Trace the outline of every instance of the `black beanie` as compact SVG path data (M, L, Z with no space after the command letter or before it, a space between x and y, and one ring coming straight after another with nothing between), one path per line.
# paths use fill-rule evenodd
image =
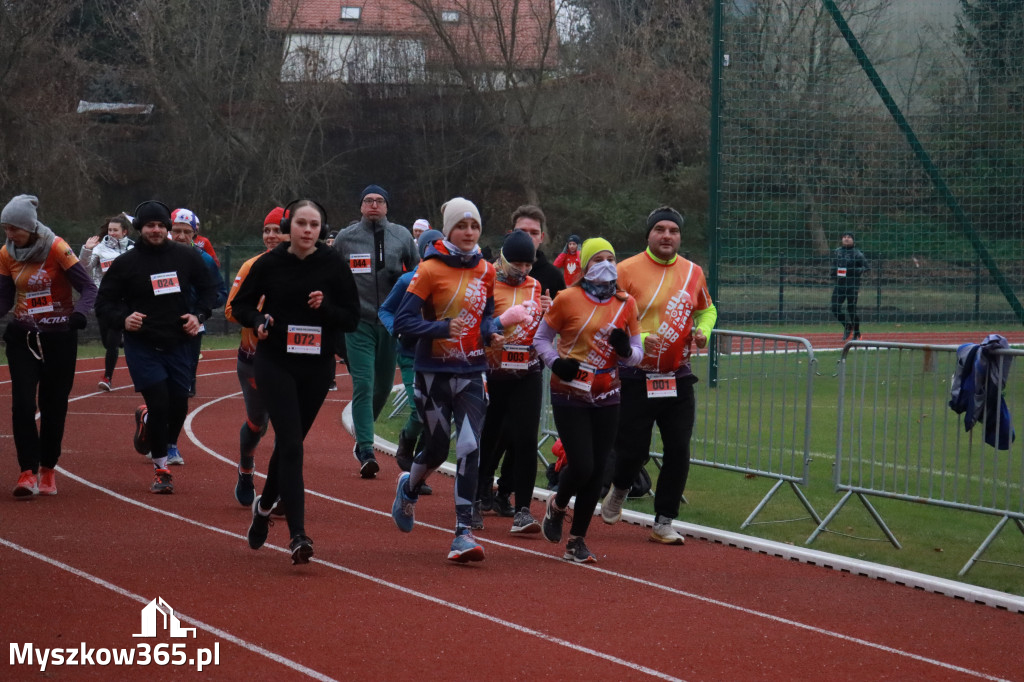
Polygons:
M143 226L150 222L155 221L161 222L169 231L172 225L170 210L167 205L155 200L151 200L143 202L136 207L133 220L133 227L137 230L141 230Z
M384 198L385 203L389 205L390 201L388 192L378 185L372 184L366 187L361 193L360 200L361 202L368 194L377 194Z
M849 231L844 231L841 235L841 239L844 237L848 236L855 241L855 236L853 232Z
M655 225L659 222L666 220L673 222L682 230L685 221L684 217L674 208L667 206L662 206L651 212L647 218L646 224L648 237Z
M582 244L582 240L578 235L574 234L573 234L568 237L567 244L573 242L577 244L578 246Z
M505 237L501 251L505 260L511 263L516 262L534 263L536 258L533 240L530 235L521 230L514 230Z

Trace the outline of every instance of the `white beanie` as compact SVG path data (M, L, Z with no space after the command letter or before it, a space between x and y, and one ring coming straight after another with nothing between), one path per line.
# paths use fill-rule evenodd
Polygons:
M462 197L455 197L442 205L443 221L443 227L442 231L445 238L448 238L453 227L460 221L467 218L475 220L480 226L482 231L482 221L477 207L470 201Z
M0 223L9 224L31 233L37 233L39 224L37 217L38 197L24 194L13 197L0 213Z

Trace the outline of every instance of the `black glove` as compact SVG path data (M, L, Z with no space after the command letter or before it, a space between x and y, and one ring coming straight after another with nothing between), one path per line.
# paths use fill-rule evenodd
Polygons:
M629 337L623 329L617 327L608 335L608 340L610 344L619 356L628 357L632 354L632 350Z
M559 358L552 363L551 368L552 372L563 381L568 382L574 379L579 369L580 365L579 361L571 358L567 359Z
M72 330L81 330L86 328L88 320L85 314L76 311L71 313L69 320L69 325Z

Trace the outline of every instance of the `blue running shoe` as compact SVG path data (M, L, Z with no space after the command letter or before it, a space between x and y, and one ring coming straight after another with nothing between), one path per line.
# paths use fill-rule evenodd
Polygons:
M397 527L404 532L411 532L415 523L414 514L417 497L410 497L406 492L407 483L410 478L410 473L406 472L399 475L396 491L395 499L392 508L392 517Z
M456 529L456 535L452 542L450 551L447 557L449 560L460 563L464 563L472 561L482 561L484 558L484 548L477 542L470 529L463 527Z
M167 445L167 465L184 465L184 461L176 445Z
M244 473L239 469L234 495L237 502L243 506L247 507L251 505L255 496L254 479L252 472Z

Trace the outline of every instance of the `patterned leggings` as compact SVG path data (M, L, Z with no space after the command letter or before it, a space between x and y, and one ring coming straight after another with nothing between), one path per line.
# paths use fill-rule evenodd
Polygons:
M457 526L471 527L472 518L472 503L476 495L480 453L480 438L486 410L486 402L482 373L458 374L447 372L417 372L415 378L415 403L425 430L424 449L415 456L408 487L414 491L427 476L447 460L451 442L451 424L454 416L456 432L455 446L457 466L455 481L455 506Z

